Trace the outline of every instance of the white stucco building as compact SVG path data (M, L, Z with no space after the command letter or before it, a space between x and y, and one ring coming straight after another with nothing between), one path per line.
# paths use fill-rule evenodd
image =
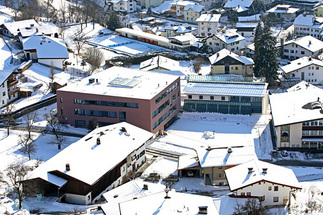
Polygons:
M263 206L286 205L290 202L292 197L291 193L301 189L300 185L293 171L293 170L280 166L261 161L257 159L250 161L229 169L225 170L225 173L231 192L233 192L234 197L247 198L245 197L253 198L257 198L261 201Z
M216 34L219 25L219 21L221 17L221 14L201 14L201 16L200 17L196 19L196 21L198 24L198 34L202 36L208 36Z
M64 42L64 41L55 38L44 36L32 36L23 40L23 48L26 58L31 60L38 61L38 63L43 64L49 66L53 66L58 69L63 70L64 66L63 65L64 61L69 58L67 48Z

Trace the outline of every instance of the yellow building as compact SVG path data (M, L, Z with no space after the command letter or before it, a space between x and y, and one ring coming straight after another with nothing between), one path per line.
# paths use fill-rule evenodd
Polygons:
M323 17L323 4L321 4L315 7L314 8L313 10L315 15L318 17Z

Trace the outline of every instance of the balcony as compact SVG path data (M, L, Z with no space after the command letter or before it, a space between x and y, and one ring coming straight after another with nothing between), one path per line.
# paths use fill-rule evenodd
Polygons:
M14 80L10 82L8 80L8 88L9 88L17 84L18 84L18 80Z
M8 93L9 97L10 96L18 92L19 92L20 88L17 88L13 90Z

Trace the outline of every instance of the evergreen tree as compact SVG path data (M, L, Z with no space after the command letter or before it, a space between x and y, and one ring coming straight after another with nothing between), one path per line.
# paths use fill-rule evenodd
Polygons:
M108 25L108 29L113 30L111 31L116 31L114 30L121 27L120 17L119 19L119 17L116 13L112 12L110 12L108 16L107 25Z
M255 61L254 73L256 77L265 77L267 82L271 85L276 79L277 81L277 71L279 66L279 62L277 58L278 58L279 54L278 50L276 46L276 38L272 36L270 29L271 28L266 25L262 28L260 24L257 27L255 35L255 48L254 63Z

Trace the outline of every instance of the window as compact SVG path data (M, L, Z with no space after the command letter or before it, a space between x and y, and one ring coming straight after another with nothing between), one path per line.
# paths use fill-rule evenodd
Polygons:
M247 196L251 196L251 192L247 192Z
M224 101L225 99L224 95L223 97L222 95L221 100Z
M301 51L301 54L305 54L305 52L303 51Z
M273 202L279 202L279 197L273 197Z
M238 70L238 67L235 67L235 70Z
M201 95L200 94L199 99L203 99L203 96Z
M119 114L119 118L120 122L126 121L126 112L120 111Z
M278 186L274 186L274 191L278 191Z
M219 176L220 178L223 177L223 173L219 173Z
M63 108L61 108L61 115L63 115Z
M214 100L214 96L210 96L210 100Z
M6 92L3 92L3 96L7 95L6 94Z
M272 189L272 187L270 186L268 186L268 191L271 191Z
M188 99L192 99L192 95L188 95Z
M75 125L78 126L85 126L86 124L87 123L83 120L75 120Z
M60 101L60 103L63 103L63 98L61 96Z
M241 192L241 196L245 196L245 192Z

